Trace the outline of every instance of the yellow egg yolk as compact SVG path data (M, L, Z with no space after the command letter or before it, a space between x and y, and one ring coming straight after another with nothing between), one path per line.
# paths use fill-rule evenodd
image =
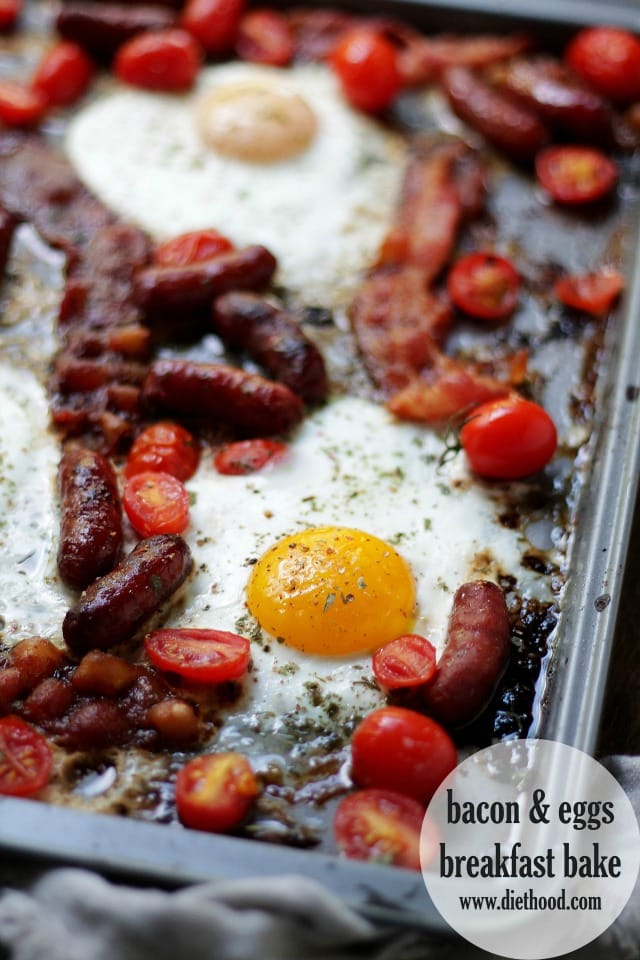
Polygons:
M376 537L356 529L337 527L311 528L283 539L270 548L254 566L248 585L248 607L266 632L305 652L331 656L352 654L377 648L409 630L413 622L415 599L415 583L407 564L393 547Z

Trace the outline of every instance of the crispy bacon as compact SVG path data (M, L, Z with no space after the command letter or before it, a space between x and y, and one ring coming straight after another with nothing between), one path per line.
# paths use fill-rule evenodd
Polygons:
M523 34L514 34L506 36L476 35L465 37L444 35L424 38L424 60L430 76L438 75L448 68L455 66L463 66L471 68L482 68L511 58L529 49L531 45L531 39Z

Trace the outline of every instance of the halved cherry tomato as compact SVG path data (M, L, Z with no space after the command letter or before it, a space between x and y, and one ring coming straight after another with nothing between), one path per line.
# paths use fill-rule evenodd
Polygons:
M200 453L198 443L195 437L183 427L170 421L160 421L145 429L135 440L130 450L125 468L125 476L129 478L141 472L160 472L170 474L181 481L187 481L195 472L199 463Z
M614 101L629 102L640 98L640 39L630 32L620 28L604 26L586 28L577 33L565 51L565 58L570 67L595 90Z
M544 149L537 154L535 160L536 176L541 186L560 204L575 205L591 203L604 197L611 192L617 183L618 171L616 164L602 152L594 148L578 146L555 146Z
M248 760L241 754L230 752L200 756L189 762L179 771L176 781L176 805L179 818L186 827L214 832L223 832L238 826L248 813L259 790L258 783Z
M201 45L208 54L221 55L231 52L237 37L241 18L245 10L247 0L188 0L181 17L181 24Z
M26 127L36 125L43 117L47 107L47 102L44 96L38 91L15 82L2 80L0 84L0 121L11 127Z
M206 684L238 679L245 674L248 666L250 650L249 640L241 636L221 630L184 628L180 629L160 629L145 636L145 648L148 656L159 669L175 673L187 680Z
M51 771L52 759L51 749L45 738L31 726L19 718L11 715L0 719L0 795L18 796L23 797L33 795L43 788L47 782Z
M456 765L457 759L456 748L448 733L434 720L415 711L399 707L383 707L366 716L354 732L351 743L352 759L352 777L359 786L387 789L409 796L426 805L441 782Z
M598 272L568 276L559 279L554 286L554 295L565 305L585 312L597 317L606 315L612 307L625 285L624 277L617 271L612 269L604 269Z
M0 0L0 29L7 30L14 26L22 10L22 0Z
M165 242L156 247L153 257L155 263L162 266L182 266L208 260L233 249L233 245L231 241L214 229L209 229L184 233Z
M189 525L189 496L181 481L168 473L147 471L135 475L126 481L123 494L123 504L128 517L135 531L143 537L166 533L182 533Z
M284 66L291 61L294 50L292 33L288 22L282 14L274 10L256 9L250 11L242 17L236 42L236 53L243 60L275 66Z
M549 461L555 452L557 444L556 428L549 414L539 405L515 395L485 402L474 409L460 431L460 440L472 470L483 477L494 479L516 479L528 476L542 469Z
M339 79L343 94L351 105L362 111L376 113L388 107L400 90L402 81L397 59L397 51L393 44L380 33L373 29L364 27L351 29L340 39L331 54L330 61L332 67Z
M455 306L469 315L479 319L496 320L504 319L511 315L517 304L520 281L519 275L509 260L490 253L479 252L464 256L457 260L450 271L447 280L448 292Z
M44 56L36 70L31 86L44 96L49 106L66 106L75 102L84 94L90 83L94 72L92 61L81 47L71 42L60 42L50 49Z
M187 90L192 87L201 65L201 52L199 46L187 31L176 29L167 29L139 34L122 45L117 52L114 64L115 74L122 82L137 87L154 91L179 92Z
M397 638L374 653L372 665L374 676L379 684L388 689L418 686L428 683L436 674L436 650L426 638L416 634L408 634Z
M334 832L338 848L347 857L361 860L378 861L415 870L420 870L420 838L425 809L416 800L391 790L363 789L348 795L341 800L336 809L334 824Z
M245 475L262 469L269 463L279 462L289 449L284 442L266 439L257 438L249 440L230 443L220 449L214 456L214 466L219 473L227 475Z

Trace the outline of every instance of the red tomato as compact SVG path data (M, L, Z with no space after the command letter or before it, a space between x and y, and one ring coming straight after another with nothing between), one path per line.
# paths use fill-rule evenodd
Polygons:
M35 125L42 119L47 107L47 102L43 95L38 91L14 82L2 80L0 84L0 121L11 127L22 127Z
M249 811L253 802L259 791L257 780L248 761L243 755L231 752L200 756L189 762L179 771L176 781L176 805L179 818L184 825L196 829L222 833L239 825Z
M614 101L629 102L640 98L640 40L633 34L621 28L603 26L582 29L572 40L565 51L565 58L571 68L595 90Z
M130 450L125 468L125 476L129 478L141 472L160 472L170 474L181 481L187 481L195 472L199 462L200 453L198 443L194 436L178 424L168 421L161 421L145 429L135 440Z
M182 533L189 524L189 496L181 481L168 473L147 471L135 475L126 481L123 494L123 504L128 517L135 531L143 537L166 533Z
M52 762L51 748L45 738L31 726L16 716L8 716L0 719L0 795L29 796L38 792L44 787L49 778Z
M137 35L122 45L117 52L114 64L114 70L117 77L123 82L133 86L156 91L177 92L188 90L192 87L201 65L201 51L191 35L185 31L176 29L167 29L158 31L150 31Z
M247 0L188 0L182 14L181 24L202 46L207 53L214 55L222 55L232 51L237 37L241 18L245 10Z
M15 24L22 10L22 0L0 0L0 29L5 30L12 28Z
M242 17L236 42L236 53L243 60L275 66L284 66L292 60L294 50L292 33L288 22L282 14L274 10L257 9L249 12Z
M624 279L618 271L611 269L605 269L598 272L564 277L558 280L554 286L554 295L564 304L575 309L580 310L595 316L603 316L607 314L626 285Z
M233 249L233 245L230 240L215 230L211 229L185 233L169 240L160 245L155 249L153 258L155 263L162 266L182 266L208 260Z
M448 292L455 306L469 315L479 319L496 320L503 319L511 315L517 304L520 279L515 269L509 260L492 254L479 252L464 256L457 260L450 271L447 280Z
M495 479L516 479L528 476L542 469L554 454L557 444L556 428L549 414L539 405L515 395L485 402L475 408L460 431L460 440L473 471L484 477Z
M85 92L91 81L94 70L92 62L81 47L71 42L61 42L50 49L44 56L36 70L32 83L33 88L43 95L49 106L67 106L78 100Z
M409 634L395 639L374 654L372 666L374 675L379 684L388 689L417 686L427 683L436 675L436 651L432 644L425 638L419 635Z
M229 475L244 475L255 472L263 468L270 462L276 462L282 459L288 449L287 445L283 442L267 439L257 438L248 440L231 443L221 448L214 456L214 466L219 473Z
M456 765L457 758L456 747L447 732L432 719L414 711L399 707L383 707L369 714L356 729L352 738L352 777L359 786L393 790L413 798L426 806L440 783Z
M409 869L420 870L420 838L424 809L416 800L390 790L366 789L357 791L341 799L336 809L334 824L334 833L338 847L343 854L352 859L380 861Z
M542 187L560 204L575 205L590 203L602 198L611 192L615 186L618 178L618 171L615 163L602 152L594 148L578 146L557 146L544 149L536 155L535 164L537 178Z
M344 96L351 105L366 112L378 112L388 107L401 88L401 77L397 61L397 51L392 43L374 29L364 27L351 29L339 40L330 57L330 62L339 79Z
M226 631L206 629L160 629L145 636L145 648L150 659L159 669L175 673L187 680L206 684L238 679L246 673L249 660L250 644L246 638Z

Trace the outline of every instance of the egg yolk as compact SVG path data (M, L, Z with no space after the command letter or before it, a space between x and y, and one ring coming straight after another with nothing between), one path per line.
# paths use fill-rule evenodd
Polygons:
M254 566L248 585L248 608L266 632L305 652L332 656L352 654L377 648L409 630L412 624L415 599L415 584L409 567L393 547L376 537L356 529L336 527L312 528L282 539L270 548Z
M287 89L255 82L246 82L222 87L205 93L196 104L196 121L201 140L219 154L251 163L271 163L297 156L309 147L315 135L317 123L314 113L303 98Z

